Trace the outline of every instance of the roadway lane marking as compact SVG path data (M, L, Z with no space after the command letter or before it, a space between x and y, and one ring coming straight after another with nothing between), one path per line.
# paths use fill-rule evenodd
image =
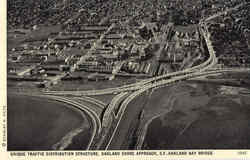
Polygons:
M94 130L94 134L93 134L87 148L87 151L93 142L94 137L97 135L97 127L98 129L98 133L100 133L101 129L101 123L99 118L94 111L93 111L87 107L79 103L73 101L64 97L50 96L42 96L45 97L59 101L66 103L67 103L78 108L79 109L83 110L91 117L94 127L93 126Z

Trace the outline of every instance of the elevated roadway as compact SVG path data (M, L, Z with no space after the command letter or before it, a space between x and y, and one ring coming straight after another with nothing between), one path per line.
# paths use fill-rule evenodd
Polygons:
M201 33L205 40L206 41L209 55L208 59L203 63L199 65L189 68L179 71L163 75L147 79L141 81L133 84L125 85L120 87L110 88L100 90L80 91L48 91L44 92L44 94L51 95L73 95L77 96L90 95L95 95L112 94L116 92L119 92L132 91L140 89L142 85L146 85L146 84L150 83L164 79L171 78L169 77L181 75L189 73L197 72L199 71L200 72L211 68L215 65L217 61L214 49L213 48L210 39L210 34L207 30L206 26L204 25L200 27Z
M99 108L104 109L107 104L101 101L91 97L86 96L82 96L81 98L80 96L80 99L84 99L83 100L94 104L99 107Z
M117 123L110 140L105 149L108 150L119 149L123 149L125 148L120 148L125 140L126 140L126 135L129 133L127 133L130 126L137 114L141 111L142 107L143 106L134 107L136 106L131 106L129 105L134 99L142 94L149 89L161 86L165 86L172 85L184 80L196 77L200 77L200 76L217 74L218 73L235 72L250 71L250 69L222 69L220 70L210 71L193 73L180 76L177 76L170 79L164 80L159 81L159 82L144 86L139 90L130 95L127 99L124 100L120 108L122 113Z
M116 117L118 121L109 141L105 149L118 149L124 139L126 135L127 130L131 123L129 122L134 118L127 118L130 117L134 117L140 111L141 107L130 108L126 109L128 104L134 99L149 89L154 88L161 86L170 85L178 82L184 80L203 74L207 74L205 70L211 69L217 62L215 54L210 39L210 35L207 30L206 26L201 26L201 32L206 42L208 50L209 58L203 63L197 66L192 67L184 70L160 76L155 77L140 81L140 82L120 87L104 89L103 90L81 91L77 91L52 92L48 92L44 94L56 94L60 95L71 94L80 96L85 95L95 95L108 94L112 93L117 92L136 91L133 93L124 100L120 107L119 113L121 113ZM124 94L120 94L114 99L110 106L115 106L120 98ZM106 114L106 116L111 116L115 113L110 108L110 113ZM123 135L123 138L122 138L118 135ZM109 125L107 121L107 124L105 122L104 124ZM219 72L217 71L210 71L213 72ZM122 123L122 125L119 124Z
M119 103L120 103L122 98L126 96L129 93L127 92L123 92L119 94L114 97L108 106L104 114L102 123L103 127L107 127L109 124L109 120L111 115L112 116L113 114L114 118L117 118L114 111L115 111L115 109Z
M210 40L210 34L208 31L205 23L201 23L205 21L203 20L202 20L200 24L200 29L203 36L206 42L209 54L209 58L203 63L199 65L189 68L179 71L151 78L143 80L139 82L133 84L121 86L122 87L111 88L99 90L83 91L48 91L44 92L44 94L51 95L73 95L77 96L88 95L97 95L108 94L112 94L116 92L133 91L140 89L142 85L145 85L149 83L163 79L171 78L172 76L176 76L194 72L201 72L209 69L213 67L217 62L216 55ZM229 11L234 10L239 8L245 4L250 4L248 3L243 3L222 13L219 13L210 17L205 20L206 21L213 18L221 15Z
M101 132L101 122L97 114L86 106L85 106L82 104L74 101L70 99L64 97L52 96L44 96L42 97L47 97L47 98L62 102L66 103L75 107L83 111L91 118L93 130L93 135L92 133L91 138L88 144L87 149L88 150L91 146L95 137Z
M100 119L101 115L101 114L104 108L99 106L94 103L90 101L85 101L87 100L80 98L82 97L73 97L69 99L71 99L71 100L79 103L87 107L94 112L95 112L95 113Z
M134 119L142 109L142 105L136 106L138 107L133 107L129 105L136 97L140 97L140 95L146 93L144 92L148 90L154 88L158 88L163 86L172 85L185 80L201 76L228 72L243 71L249 71L249 69L243 69L239 70L235 69L225 69L217 70L219 69L213 70L212 67L217 63L217 59L212 44L210 40L210 34L207 29L206 23L200 23L200 29L201 33L205 40L207 47L209 55L208 59L206 61L199 65L179 71L147 79L141 81L136 83L119 87L113 88L109 88L100 90L82 91L52 91L44 92L45 95L73 95L77 96L90 95L115 94L122 92L135 91L125 99L120 106L119 112L119 116L116 117L117 121L115 128L112 133L111 137L105 147L106 150L111 149L120 149L128 133L129 128ZM120 99L122 96L122 94L119 94L110 105L115 106L119 101L115 99ZM111 116L114 114L112 109L106 116Z
M208 32L206 24L202 22L212 19L224 14L229 11L237 9L247 3L244 3L240 5L218 14L209 17L200 23L200 30L202 35L205 40L208 50L209 55L207 60L201 64L196 66L179 71L155 77L143 80L139 82L133 84L125 85L120 87L110 88L100 90L80 91L49 91L43 92L43 96L63 102L71 105L87 113L92 120L93 128L93 133L89 144L87 149L89 149L94 139L97 135L101 133L102 126L106 126L110 125L109 121L101 123L100 119L96 112L84 105L79 102L63 97L58 96L69 95L79 96L84 100L92 103L103 109L105 105L102 103L88 97L82 97L80 96L98 95L111 94L115 94L120 93L112 100L107 109L108 109L104 115L104 119L108 117L113 117L118 121L114 124L115 127L107 144L105 147L106 150L113 149L121 149L121 147L126 138L129 129L135 118L141 110L144 105L140 104L135 107L134 105L130 105L136 98L140 98L142 94L145 94L145 91L154 88L162 87L175 84L181 81L197 77L216 74L220 73L244 71L249 71L250 69L212 69L217 62L217 59L210 38L210 33ZM113 23L100 37L96 42L91 48L88 54L91 54L91 51L95 50L96 46L115 26ZM133 91L121 104L117 116L114 113L114 108L120 103L122 98L128 94L127 91ZM84 59L83 55L76 64L81 64ZM62 77L58 77L50 81L57 81Z

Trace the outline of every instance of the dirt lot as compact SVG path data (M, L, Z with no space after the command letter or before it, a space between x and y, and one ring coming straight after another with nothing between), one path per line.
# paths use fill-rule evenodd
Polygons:
M57 91L64 90L95 90L108 88L112 88L122 86L128 84L136 82L134 78L128 79L130 78L122 78L118 77L113 80L103 80L95 81L87 80L86 75L79 75L81 76L85 79L80 80L68 81L62 81L56 85L51 88L51 90L59 90ZM90 73L83 73L88 75Z
M240 94L240 89L236 87L231 87L207 84L185 83L171 87L166 87L155 91L147 105L145 111L145 119L149 119L158 114L160 116L154 119L150 125L149 125L147 134L145 138L143 149L206 149L204 148L213 149L237 149L239 148L250 149L249 136L250 127L249 123L250 117L249 118L250 108L250 94ZM230 90L230 92L225 92L225 90ZM166 113L169 108L170 112Z

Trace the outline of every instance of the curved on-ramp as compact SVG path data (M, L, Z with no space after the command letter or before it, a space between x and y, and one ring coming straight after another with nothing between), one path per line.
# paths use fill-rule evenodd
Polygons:
M66 103L75 107L85 112L91 119L93 126L93 133L90 140L88 145L86 149L87 149L88 151L91 146L95 137L101 132L101 122L97 114L86 106L83 105L77 102L73 101L70 99L62 97L54 96L42 96L44 97L58 101L65 103Z
M163 80L151 85L147 85L145 86L141 89L137 91L132 94L126 99L123 102L121 106L122 113L118 121L111 137L105 149L108 150L108 149L112 149L113 146L116 146L117 141L120 139L122 139L118 137L122 135L119 133L119 129L118 129L122 122L123 115L128 106L130 102L141 94L149 89L161 86L171 85L180 81L185 80L191 78L198 77L206 75L213 74L229 72L242 71L242 70L246 71L250 71L250 69L226 69L222 69L220 70L219 70L203 72L194 73L176 77L173 79L171 79Z
M210 39L210 35L208 31L207 33L207 29L205 25L200 28L203 36L206 42L208 49L209 57L206 61L199 65L179 71L151 78L143 80L142 80L139 82L119 87L103 89L99 90L81 91L45 91L44 94L51 95L68 95L66 94L72 95L76 95L80 96L87 95L99 95L108 94L112 93L117 92L131 91L140 89L142 85L145 85L149 83L163 79L170 77L188 73L191 73L199 71L203 71L212 67L216 62L216 57L215 52L213 48Z

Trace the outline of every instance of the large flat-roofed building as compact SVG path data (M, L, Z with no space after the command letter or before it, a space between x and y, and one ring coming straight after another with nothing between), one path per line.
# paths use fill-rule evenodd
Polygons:
M112 73L112 71L114 68L114 66L110 65L89 65L91 66L83 65L79 65L79 70L82 70L87 72L91 72L106 73Z

